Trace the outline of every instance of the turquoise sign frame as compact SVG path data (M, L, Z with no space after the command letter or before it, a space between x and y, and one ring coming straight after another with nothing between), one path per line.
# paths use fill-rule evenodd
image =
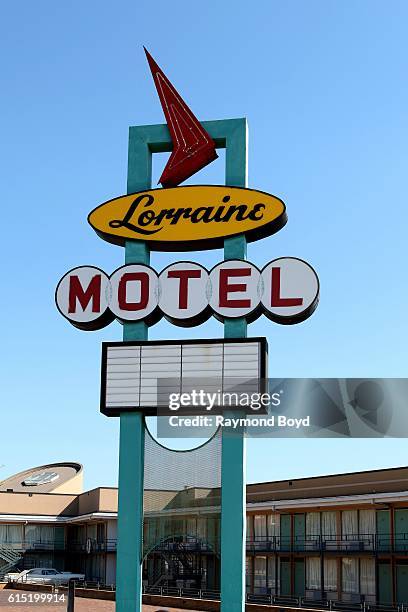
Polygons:
M143 517L144 438L145 435L143 412L128 412L120 414L118 526L116 612L140 612L142 603ZM245 603L246 476L245 471L245 440L242 432L227 433L223 432L222 449L221 556L221 612L243 612ZM173 144L166 124L129 127L129 141L127 194L152 188L152 153L171 152ZM225 184L229 186L247 187L247 154L248 134L246 118L202 122L203 127L208 132L218 148L226 148L225 172ZM150 264L150 254L148 244L142 241L125 241L125 263ZM245 259L247 248L245 235L224 239L224 259ZM148 340L148 326L143 322L123 324L123 340ZM247 336L247 321L243 318L225 321L223 335L227 338L241 338Z

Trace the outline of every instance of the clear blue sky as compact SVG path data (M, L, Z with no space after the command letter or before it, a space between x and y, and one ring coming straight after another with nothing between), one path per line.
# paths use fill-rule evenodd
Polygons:
M0 144L2 253L1 433L0 444L0 478L26 467L61 460L77 460L85 464L86 486L116 485L118 458L118 422L98 414L100 341L120 339L122 330L117 322L99 333L80 332L64 321L54 306L54 287L67 269L82 264L98 265L110 273L123 262L123 250L99 240L85 220L89 211L103 201L125 192L128 125L162 123L163 117L141 45L145 44L201 120L247 116L250 130L249 185L276 194L286 202L290 222L279 234L249 246L249 259L261 265L278 256L291 255L308 259L320 274L321 304L311 319L295 327L279 327L261 317L249 330L254 335L268 335L272 377L406 376L408 336L407 230L408 106L406 25L408 8L406 1L347 0L186 2L30 1L15 0L2 5L0 53L2 83ZM408 464L408 448L404 440L336 441L256 440L248 443L248 479L254 481ZM183 337L183 330L162 322L151 330L151 338ZM211 321L188 334L196 337L222 334L221 324ZM222 157L200 179L222 181ZM160 270L174 256L152 255L152 264ZM192 258L207 263L219 261L220 251ZM157 179L165 161L161 155L154 166Z

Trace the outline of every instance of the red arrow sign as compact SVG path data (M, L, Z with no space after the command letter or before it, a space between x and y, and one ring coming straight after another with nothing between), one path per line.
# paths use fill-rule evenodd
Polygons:
M160 100L168 126L174 146L170 157L159 180L163 187L175 187L213 161L218 157L214 142L162 71L145 48L146 54Z

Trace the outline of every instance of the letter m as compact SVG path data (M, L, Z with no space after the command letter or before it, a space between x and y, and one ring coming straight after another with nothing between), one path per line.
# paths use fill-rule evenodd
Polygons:
M90 281L86 289L83 288L80 279L77 275L71 275L69 283L69 313L76 313L77 301L78 301L84 312L88 305L92 300L92 312L97 313L100 311L101 294L101 274L96 274Z

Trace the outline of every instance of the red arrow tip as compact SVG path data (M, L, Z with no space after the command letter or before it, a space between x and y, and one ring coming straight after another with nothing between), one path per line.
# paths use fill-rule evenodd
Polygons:
M218 157L215 148L215 143L189 108L144 46L145 51L173 143L173 150L159 181L163 187L175 187L210 163Z

